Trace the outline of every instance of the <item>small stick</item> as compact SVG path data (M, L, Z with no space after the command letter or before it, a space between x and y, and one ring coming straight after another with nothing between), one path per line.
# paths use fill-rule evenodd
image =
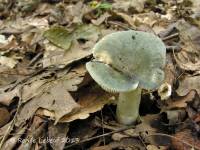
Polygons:
M79 145L86 142L96 139L103 137L108 136L112 134L124 131L135 127L136 126L129 126L122 128L115 131L114 131L100 135L86 139L78 142L79 143L74 143L67 146L65 146L65 149L78 145Z
M110 24L117 25L117 26L122 28L126 30L135 30L135 28L131 27L130 27L127 25L119 22L109 21L107 22Z
M162 40L165 41L169 40L178 36L179 34L180 33L175 33L166 37L163 37Z
M32 66L38 59L40 59L43 54L43 52L39 52L30 62L28 65L28 66Z

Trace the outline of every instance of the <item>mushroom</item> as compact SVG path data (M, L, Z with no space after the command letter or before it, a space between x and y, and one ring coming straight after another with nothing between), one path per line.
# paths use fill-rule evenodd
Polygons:
M86 64L86 68L93 79L105 90L109 92L118 92L119 96L117 104L116 114L117 116L118 122L127 125L129 125L136 122L139 115L139 108L141 96L142 89L151 90L158 88L161 84L164 79L164 70L166 55L166 49L164 44L161 39L154 35L150 33L139 31L127 30L129 31L119 31L108 35L104 37L97 43L95 45L92 50L94 59Z

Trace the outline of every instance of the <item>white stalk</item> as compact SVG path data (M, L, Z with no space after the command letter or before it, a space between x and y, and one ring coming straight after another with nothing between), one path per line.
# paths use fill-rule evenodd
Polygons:
M116 112L117 118L120 124L121 123L127 125L129 125L136 122L137 119L139 115L139 108L141 97L141 88L138 88L134 90L129 92L124 92L119 94L119 100L118 98L117 108Z

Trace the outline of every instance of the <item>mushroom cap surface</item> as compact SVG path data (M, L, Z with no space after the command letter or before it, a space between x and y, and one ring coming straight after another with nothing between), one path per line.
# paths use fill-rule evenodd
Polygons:
M95 81L103 88L108 91L122 92L123 91L129 91L133 90L138 87L149 90L155 89L161 84L164 79L164 73L163 69L165 65L166 57L166 48L162 40L153 34L145 32L129 30L130 31L121 31L110 34L102 38L99 42L94 45L93 52L94 60L86 64L86 68Z

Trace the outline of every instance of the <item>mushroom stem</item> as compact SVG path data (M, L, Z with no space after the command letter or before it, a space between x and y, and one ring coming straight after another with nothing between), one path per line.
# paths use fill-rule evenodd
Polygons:
M128 125L135 123L139 115L139 108L141 97L141 88L138 88L134 90L133 91L120 93L119 96L117 107L116 113L118 121L123 124Z

